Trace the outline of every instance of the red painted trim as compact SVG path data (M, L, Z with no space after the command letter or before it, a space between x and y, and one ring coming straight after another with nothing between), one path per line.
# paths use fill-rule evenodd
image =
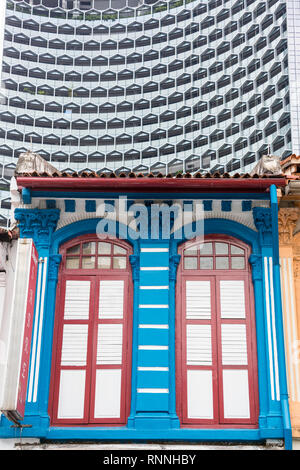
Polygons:
M217 192L229 189L244 192L251 190L258 192L264 192L273 184L281 187L286 185L286 178L280 178L204 178L149 178L145 177L141 178L101 178L43 177L27 177L19 176L17 179L18 189L29 188L36 190L40 190L57 191L61 190L96 191L108 192L113 191L122 191L133 192L146 190L150 192L168 192L174 190L181 190L187 193L202 189Z
M176 296L176 340L176 379L177 411L182 427L241 428L256 428L258 421L258 381L256 347L256 337L253 290L249 261L250 249L247 245L229 236L212 235L205 237L205 241L229 242L244 249L246 262L244 270L184 270L184 250L194 245L196 241L190 241L180 246L181 261L179 266ZM187 370L213 370L213 380L214 420L200 420L188 418L187 411ZM222 372L225 369L248 370L250 414L250 419L224 419ZM212 330L212 366L191 366L186 364L186 324L211 324ZM248 364L244 366L236 365L222 365L221 346L221 324L246 324ZM184 315L185 311L186 293L185 285L187 280L211 280L211 306L212 316L210 320L187 320ZM221 319L219 283L221 279L243 279L245 283L245 293L246 319Z
M110 269L106 270L66 269L65 265L66 249L83 241L100 241L92 234L75 238L63 245L60 251L63 257L63 261L60 267L58 286L57 291L56 314L54 330L52 368L49 401L49 414L51 418L51 424L57 426L73 425L77 424L86 425L125 425L130 412L130 402L132 326L132 304L133 294L131 269L128 257L133 249L125 242L113 239L105 240L127 249L127 270ZM121 388L121 407L120 418L94 418L96 369L115 369L122 369ZM59 395L60 370L86 370L84 413L83 419L61 419L57 418ZM88 324L87 359L85 366L60 366L63 335L63 324ZM103 323L110 324L123 323L123 338L122 365L96 365L98 325ZM91 281L89 318L85 320L67 320L63 319L66 281L70 279L90 280ZM124 314L122 320L112 319L99 319L98 314L100 281L106 279L124 279Z

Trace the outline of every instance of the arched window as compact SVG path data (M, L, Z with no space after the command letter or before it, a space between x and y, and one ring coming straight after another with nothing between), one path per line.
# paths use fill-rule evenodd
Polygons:
M50 407L51 422L55 425L68 424L125 424L129 414L130 398L131 331L132 327L132 292L129 256L132 251L128 244L117 239L100 240L93 235L79 237L63 245L61 249L62 261L59 276L54 337ZM94 201L86 201L91 203L91 211Z
M233 238L224 235L210 237L200 241L189 241L180 248L181 260L178 273L177 294L176 344L177 396L177 412L182 424L193 425L202 425L214 427L225 425L256 425L258 415L257 378L255 325L251 277L248 261L250 251L248 246Z

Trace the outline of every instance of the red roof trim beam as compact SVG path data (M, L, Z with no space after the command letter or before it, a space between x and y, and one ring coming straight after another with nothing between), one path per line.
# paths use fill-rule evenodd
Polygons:
M253 191L256 192L264 192L268 190L270 186L274 184L278 187L282 187L286 185L286 179L283 177L270 177L254 178L250 177L246 178L242 176L225 178L223 177L199 178L195 177L187 178L168 178L144 177L138 178L116 177L94 178L76 177L51 177L29 176L17 176L17 184L19 189L27 188L36 191L85 191L114 192L161 192L163 193L180 191L186 193L192 193L196 191L207 191L220 192L230 190L245 192Z

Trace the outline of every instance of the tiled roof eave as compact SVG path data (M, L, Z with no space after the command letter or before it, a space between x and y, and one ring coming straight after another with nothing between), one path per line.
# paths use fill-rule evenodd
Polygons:
M208 174L204 175L198 174L192 176L189 174L180 174L176 176L167 175L167 176L160 175L124 174L117 175L113 173L108 175L94 173L84 174L73 173L60 175L28 174L16 175L17 183L20 190L25 187L34 190L44 190L52 191L56 190L77 191L89 191L120 192L124 191L133 192L146 190L149 192L165 192L172 191L193 192L201 190L215 191L216 192L227 190L238 190L242 192L247 192L251 191L260 192L266 191L273 184L279 187L287 185L285 176L263 176L244 174L246 175L236 174L232 176L225 174Z

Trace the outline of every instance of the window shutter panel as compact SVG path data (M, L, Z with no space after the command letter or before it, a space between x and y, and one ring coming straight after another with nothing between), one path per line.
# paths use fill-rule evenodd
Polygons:
M106 318L109 319L123 319L124 288L124 280L101 280L100 283L99 306L99 318L102 319Z
M210 281L186 281L186 319L207 319L211 317L211 306Z
M222 354L222 365L247 365L247 346L246 329L246 325L242 324L222 324L221 327Z
M64 312L64 320L81 319L89 319L89 310L90 288L90 281L76 280L67 280L66 283L65 301Z
M99 324L98 327L97 359L97 364L122 364L122 354L123 332L123 324Z
M245 299L244 284L244 280L221 280L220 283L221 314L221 318L245 318Z
M88 325L74 324L65 324L63 328L63 341L62 345L61 366L86 366L87 350L88 329Z
M192 325L188 324L187 327L187 365L212 365L211 329L211 325Z

